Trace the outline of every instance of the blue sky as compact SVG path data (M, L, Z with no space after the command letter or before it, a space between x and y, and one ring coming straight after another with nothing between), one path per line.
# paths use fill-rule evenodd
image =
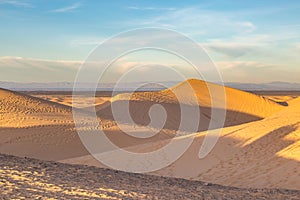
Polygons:
M202 45L220 69L225 81L252 82L287 81L299 83L300 61L300 2L296 0L282 1L258 0L250 1L229 1L225 0L213 1L148 1L142 0L122 1L70 0L60 1L54 0L50 1L38 0L0 0L0 73L0 80L7 81L13 81L17 80L24 81L72 81L79 65L100 42L120 32L136 28L151 27L158 27L171 29L183 33ZM40 77L41 80L29 76L21 78L17 72L20 67L30 71ZM55 69L52 74L45 71L53 66L66 72L64 76L57 76ZM37 67L42 65L42 69Z

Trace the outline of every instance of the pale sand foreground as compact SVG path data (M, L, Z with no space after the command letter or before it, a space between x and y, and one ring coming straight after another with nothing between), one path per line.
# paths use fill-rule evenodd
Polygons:
M208 88L218 90L219 86L212 84L206 85L203 81L191 80L176 86L169 91L138 93L131 97L132 105L131 113L138 124L147 124L149 120L148 111L152 104L158 103L165 106L169 117L164 128L157 136L146 139L135 139L122 133L113 121L110 109L111 104L107 103L98 110L99 119L108 136L119 146L135 152L145 152L159 148L175 136L179 118L178 103L172 91L183 96L183 103L188 106L200 106L204 119L199 125L199 131L192 145L181 158L167 168L152 173L154 174L172 177L177 177L239 187L300 189L300 98L288 99L287 106L283 106L267 98L229 88L226 88L227 98L227 115L225 127L222 131L222 135L213 151L205 158L200 160L197 156L210 118L210 104ZM103 167L100 163L91 157L80 141L73 124L71 107L43 100L4 90L0 90L0 153L31 157L46 160L52 160L77 164L88 164ZM194 105L186 89L189 82L196 92L198 103ZM124 93L112 99L110 103L122 106L123 101L129 99ZM127 129L134 134L140 134L138 128L127 123ZM194 135L175 137L178 142Z
M10 156L0 154L0 177L1 175L0 185L1 199L23 199L38 199L42 197L44 199L137 199L206 199L204 200L214 199L300 199L300 191L270 189L242 189L222 186L196 181L190 181L182 179L168 178L139 174L135 174L80 165L70 165L52 162L48 162L26 158L21 158Z

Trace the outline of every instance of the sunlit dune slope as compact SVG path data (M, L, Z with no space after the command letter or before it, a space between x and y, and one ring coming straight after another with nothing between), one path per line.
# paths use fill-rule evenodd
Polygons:
M74 128L72 117L72 108L67 106L62 105L44 100L8 90L0 89L0 152L14 155L31 157L46 160L56 160L74 157L87 154L87 152L81 143L79 138Z
M46 160L57 160L68 159L89 154L81 142L74 124L72 112L72 108L67 106L30 96L24 94L2 89L0 93L0 152L2 153L36 158ZM110 129L107 131L111 140L121 147L139 144L140 140L128 136L115 126L115 124L109 120L98 119L104 129ZM88 124L91 120L89 113L86 109L75 109L79 115L80 130L86 132L91 128ZM128 131L141 133L132 126L128 126ZM163 131L163 135L169 135ZM157 141L155 137L151 141Z
M0 120L0 126L9 127L19 127L36 125L49 124L65 123L71 121L70 115L72 111L71 107L66 106L51 102L45 100L15 92L3 89L0 89L0 113L1 111Z
M274 95L276 96L265 95L265 97L272 100L282 104L283 105L289 105L289 103L295 99L296 97L297 99L297 96L291 95L284 95L278 96Z
M226 115L225 126L231 126L262 119L271 115L285 107L266 98L242 91L203 81L194 79L190 79L179 84L169 89L156 92L138 92L130 94L120 94L112 98L112 103L117 109L122 110L126 109L126 101L130 100L129 108L132 119L138 124L145 125L150 124L149 109L155 104L160 104L165 108L167 115L167 119L164 128L174 130L178 129L181 118L181 114L179 102L183 106L193 109L198 106L201 111L201 119L199 125L198 131L207 130L211 119L211 112L213 107L216 111L226 110ZM108 104L98 111L98 115L103 118L113 119L111 111L111 104ZM194 123L195 119L191 117L191 119L185 119ZM126 121L126 117L120 120ZM224 106L222 106L222 102L224 102Z
M291 108L291 106L299 104L300 100L300 97L298 97L293 99L289 101L288 100L288 104ZM292 107L292 109L293 109L293 108Z
M198 158L199 150L207 131L196 133L194 142L188 150L173 164L163 169L153 173L159 175L205 181L225 185L241 187L254 187L259 188L264 187L277 188L300 189L300 142L300 98L294 99L288 102L288 106L283 106L265 98L230 88L225 88L226 94L227 113L226 126L231 126L222 129L221 137L212 152L202 160ZM3 153L49 160L59 160L70 163L103 166L90 156L82 144L74 127L72 119L72 111L70 107L28 96L19 93L6 90L0 90L0 110L1 114L0 127L0 152ZM131 114L138 123L143 124L149 122L148 109L157 102L165 107L169 117L162 132L168 135L173 133L170 129L176 130L176 126L180 123L180 114L179 105L174 93L178 95L184 105L193 108L199 106L203 116L202 123L208 123L210 119L210 109L211 103L208 88L212 91L220 91L221 86L197 80L189 80L172 88L158 92L134 93L131 98L130 105ZM146 152L161 148L162 143L159 137L152 137L152 139L132 139L133 137L124 138L121 130L114 126L106 128L118 145L134 152ZM111 124L111 104L107 103L98 113L103 123L106 119ZM112 99L113 104L121 106L124 100L129 99L129 95L123 94L117 96ZM189 84L191 84L197 96L197 103L191 101L193 92L189 93ZM132 132L141 133L140 129L127 123L127 130ZM178 142L192 136L191 134L186 136L180 136L173 138ZM189 119L193 124L195 119ZM144 140L148 142L139 142Z
M238 187L253 188L283 188L300 190L300 98L293 100L291 105L262 120L225 128L221 129L221 136L212 151L204 159L199 159L198 154L207 131L174 138L179 146L186 138L195 137L193 143L186 152L176 161L173 164L151 174L173 177L178 177L193 180L198 180L230 186ZM158 141L125 148L126 150L136 152L146 152L150 150L157 150L161 148L161 143ZM64 162L80 164L87 163L91 165L101 166L90 156L85 156L74 159L65 160ZM118 155L110 159L119 160Z
M212 152L205 159L198 159L199 150L206 132L197 134L192 145L179 160L170 166L155 173L166 176L179 177L196 180L198 180L239 187L252 187L259 188L263 187L276 188L300 189L300 98L294 100L292 105L263 120L226 128L222 129L222 135ZM184 137L178 139L179 143ZM151 148L156 145L151 143Z

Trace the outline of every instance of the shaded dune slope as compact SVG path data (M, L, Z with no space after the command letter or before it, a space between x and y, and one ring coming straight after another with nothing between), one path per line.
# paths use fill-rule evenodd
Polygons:
M56 160L76 157L88 154L81 142L75 129L72 116L72 109L71 107L48 101L38 98L29 96L24 94L3 89L0 89L0 152L14 155L31 157L46 160Z
M285 107L276 113L262 120L225 128L222 129L221 136L212 151L203 159L199 159L198 154L202 143L207 132L204 132L173 138L179 143L189 137L195 137L194 141L187 151L175 162L169 166L158 171L151 173L156 175L183 178L191 180L197 180L229 186L248 188L284 188L300 190L300 111L300 98L294 100L290 106ZM134 152L146 152L156 150L161 148L161 143L158 141L150 143L143 144L126 148L126 150ZM87 163L90 165L102 166L89 156L66 161L64 162L80 164ZM117 156L113 159L120 159Z
M195 180L199 180L237 187L250 187L259 188L263 187L274 188L284 188L300 190L300 116L300 98L294 100L292 105L271 116L259 121L232 127L224 128L218 142L211 153L205 159L198 159L198 153L206 132L198 133L195 138L194 142L181 158L168 167L155 173L166 176L185 178ZM194 163L189 166L185 163ZM151 148L156 145L151 143ZM177 139L179 140L185 139L184 137ZM144 148L150 148L146 144Z
M226 126L222 131L221 137L212 152L205 159L199 159L197 155L206 132L197 133L194 142L181 158L168 167L153 173L158 175L206 181L224 185L243 187L257 187L300 189L300 145L299 141L300 135L300 97L291 101L287 107L279 105L275 102L259 96L229 88L225 88L226 94L227 113ZM13 155L33 157L45 160L67 160L66 162L81 164L90 164L92 159L83 146L74 128L71 109L70 107L46 101L6 90L0 90L0 152ZM135 121L142 125L149 123L148 111L151 106L158 103L165 107L168 114L167 122L163 131L170 133L167 129L176 129L180 118L179 105L174 93L182 95L183 105L192 109L196 106L200 107L203 121L198 131L205 130L210 119L211 105L208 88L214 91L219 91L221 86L197 80L189 80L172 88L158 92L152 92L134 93L131 97L125 94L118 95L112 99L112 104L120 105L120 110L124 100L131 98L130 110ZM151 149L162 147L158 137L149 142L136 146L127 149L134 152L147 152ZM122 147L130 146L132 138L126 140L120 137L120 130L114 127L108 131ZM107 104L97 113L102 118L112 122L111 104ZM197 104L191 100L193 93L186 92L191 84L197 97ZM182 140L189 135L175 138L177 140ZM129 125L128 130L135 130L133 125ZM74 163L71 158L78 158ZM137 144L141 141L137 141L133 144ZM83 155L88 158L82 159ZM217 107L213 109L222 109Z
M137 92L130 94L120 94L112 98L111 102L101 107L97 113L100 118L103 118L113 120L113 116L111 111L113 106L118 110L122 110L126 109L126 102L129 101L129 111L132 118L135 123L141 125L148 125L151 121L149 114L149 111L152 106L156 104L163 106L167 114L167 118L164 127L166 129L176 130L179 129L181 118L181 113L180 104L187 109L192 109L199 108L201 113L198 129L197 131L202 131L207 130L211 120L219 120L211 118L212 109L216 112L224 112L224 107L217 103L226 101L226 111L225 127L245 123L262 119L269 116L285 107L266 98L249 93L226 87L224 87L226 96L224 100L221 94L223 87L217 84L209 83L199 80L192 79L183 82L169 89L156 92ZM193 124L195 119L191 118L185 120ZM124 122L128 122L127 117L119 119ZM214 98L214 104L212 108L211 96ZM187 129L182 131L192 131ZM212 127L216 129L220 127Z

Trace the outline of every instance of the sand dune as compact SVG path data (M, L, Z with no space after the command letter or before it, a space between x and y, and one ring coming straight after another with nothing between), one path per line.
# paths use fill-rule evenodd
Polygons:
M300 144L299 140L300 136L300 98L293 100L293 105L282 110L272 116L262 120L232 127L222 129L222 136L213 150L204 160L197 157L205 133L198 133L192 145L189 149L180 159L170 166L153 174L185 178L195 180L199 180L238 187L254 187L259 188L263 187L274 188L279 188L300 189ZM177 139L182 141L185 137ZM150 144L152 148L156 144ZM146 144L143 148L149 148Z
M179 160L166 168L152 174L197 180L231 186L244 187L257 187L300 189L300 146L299 141L300 135L300 97L289 101L287 106L283 106L267 98L229 88L225 88L227 96L227 111L226 128L222 128L222 135L213 151L205 158L200 160L197 156L205 134L205 126L199 127L200 133L194 133L196 137L192 145ZM31 157L46 160L53 160L76 164L85 164L103 167L103 165L90 156L80 141L73 124L71 107L6 90L0 90L0 110L1 114L0 129L0 153ZM131 110L133 117L138 124L147 124L149 120L148 111L151 106L157 103L163 105L171 118L167 118L167 122L160 135L146 139L139 139L128 136L115 126L111 114L110 108L111 104L107 103L101 107L98 113L102 124L108 125L105 130L112 140L122 147L135 152L145 152L159 148L172 138L172 134L178 127L180 112L178 112L178 102L173 93L182 95L184 106L199 106L203 116L202 123L207 124L210 119L210 99L208 88L218 90L218 85L196 80L189 80L170 89L158 92L144 92L135 93L130 97L125 94L118 95L111 100L112 104L120 104L127 99L131 98ZM196 93L198 103L194 105L189 96L194 94L187 93L187 84L191 84ZM127 130L139 135L143 129L130 124L126 124ZM175 137L178 142L193 135ZM204 127L204 131L200 130Z
M210 92L217 93L213 95L217 102L219 101L223 101L222 97L218 95L218 91L222 91L223 87L217 84L209 83L199 80L191 79L177 85L172 88L156 92L138 92L131 94L119 94L111 99L112 105L107 104L101 108L98 112L99 117L113 120L112 110L111 106L115 106L119 110L126 110L126 101L130 101L130 114L135 123L142 125L148 125L150 122L149 111L151 107L156 104L160 104L165 108L167 115L167 119L164 127L165 129L178 130L181 119L181 115L179 102L188 109L196 109L193 107L199 107L201 114L201 119L199 123L198 131L202 131L207 130L211 117L212 105ZM226 114L225 127L241 124L262 119L271 115L284 108L283 106L270 99L234 89L225 87L226 99ZM124 113L124 117L119 120L123 122L128 122L128 117ZM224 109L224 108L214 104L215 111ZM187 119L185 120L194 123L194 119L191 115L191 119ZM196 101L194 100L196 94ZM215 120L219 119L211 119Z
M73 108L56 103L51 102L41 99L18 93L3 89L0 89L0 113L1 111L0 120L0 126L5 127L25 127L37 125L54 124L63 124L72 122L71 113Z
M296 98L298 97L294 95L288 95L274 96L266 95L263 97L265 97L272 100L282 104L283 105L287 105Z
M56 160L70 158L88 154L82 144L74 127L71 107L48 101L38 98L7 90L1 89L0 94L0 152L3 153L36 158L47 160Z
M213 151L205 159L198 159L198 153L206 132L197 133L194 141L192 145L184 155L177 161L167 168L151 173L158 175L184 178L192 180L203 180L209 182L238 187L252 187L259 188L263 187L274 188L279 188L300 189L300 162L299 158L300 152L300 98L289 101L289 106L282 106L265 98L247 93L228 88L227 99L229 99L228 106L233 109L238 109L258 115L265 118L261 120L224 128L222 131L222 135ZM126 150L137 152L146 152L154 148L159 149L161 144L157 142L130 147ZM65 161L72 163L81 163L82 161L91 165L101 166L92 158L88 156L78 158ZM142 93L134 94L135 100L142 101L154 93L146 93ZM180 144L180 142L190 135L176 138ZM117 99L129 98L120 94ZM229 95L242 95L236 99ZM244 103L251 99L249 103L252 107ZM163 101L170 101L169 96ZM238 100L243 98L243 102ZM265 111L260 113L261 109ZM262 104L261 106L257 102Z

